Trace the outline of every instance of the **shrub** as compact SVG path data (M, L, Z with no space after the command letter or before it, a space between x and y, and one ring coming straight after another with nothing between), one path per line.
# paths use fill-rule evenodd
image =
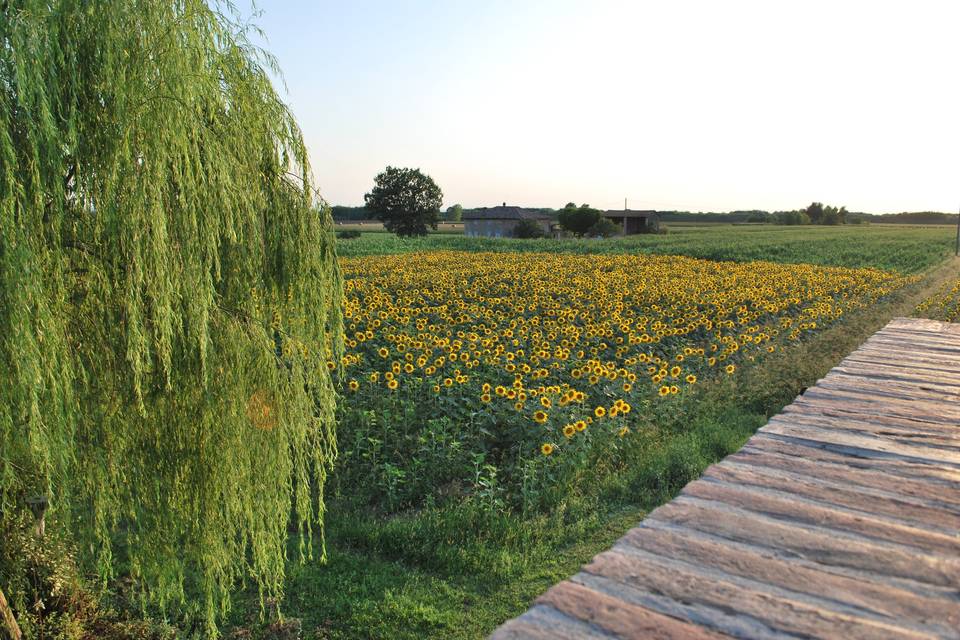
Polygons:
M513 230L513 237L527 239L541 238L546 235L541 224L534 220L530 219L522 219L516 225Z
M345 230L341 230L336 232L336 237L343 240L356 239L361 237L361 231L356 229L347 229Z
M601 216L587 231L587 235L593 237L600 237L607 238L615 235L620 231L620 227L615 223L609 219Z

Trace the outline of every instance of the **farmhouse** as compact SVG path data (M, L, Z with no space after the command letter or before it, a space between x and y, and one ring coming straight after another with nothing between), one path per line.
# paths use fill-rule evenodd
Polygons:
M622 210L607 210L602 215L620 227L622 235L629 235L643 233L656 232L659 227L659 216L657 212L652 210L633 210L626 209Z
M545 235L551 235L553 219L548 215L539 211L516 206L507 206L504 202L502 206L475 209L464 212L462 220L464 225L465 236L505 237L514 237L514 229L521 220L533 220L541 226Z

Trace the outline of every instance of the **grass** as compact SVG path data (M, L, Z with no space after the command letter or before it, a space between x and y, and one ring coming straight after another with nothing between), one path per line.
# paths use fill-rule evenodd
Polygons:
M337 247L341 256L381 255L434 250L482 251L549 251L567 253L643 253L684 255L703 259L745 261L752 260L857 267L874 267L906 273L919 273L939 263L952 251L956 228L947 226L853 225L836 227L814 226L797 227L764 225L716 225L672 228L667 235L640 235L602 239L525 240L469 237L459 234L434 234L418 239L402 239L390 234L365 234L358 239L340 242Z
M345 491L329 497L327 542L329 564L290 566L283 614L301 620L305 638L441 638L453 640L484 637L502 622L522 612L540 592L573 572L638 522L650 510L668 500L709 465L736 450L771 416L894 316L910 315L920 303L958 275L960 260L943 261L953 235L945 228L868 227L845 229L729 228L680 232L664 237L644 237L605 241L565 241L551 245L566 252L587 250L672 252L724 259L746 256L778 260L885 267L911 273L924 272L923 278L868 309L856 312L804 342L791 346L716 384L699 387L684 410L630 452L632 463L620 473L591 478L554 512L529 514L482 510L471 503L406 512L386 518L357 505ZM543 250L536 242L493 241L438 236L411 242L384 236L341 244L341 254L383 253L442 248L458 249ZM260 636L267 627L257 622L256 598L251 593L236 606L233 622Z

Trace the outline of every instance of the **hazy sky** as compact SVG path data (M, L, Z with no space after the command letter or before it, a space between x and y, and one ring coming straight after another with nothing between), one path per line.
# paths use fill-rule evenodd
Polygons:
M859 211L956 210L960 203L960 37L960 2L757 1L651 2L458 0L406 2L276 0L257 2L269 50L277 56L288 88L280 90L302 124L320 190L331 204L358 205L385 165L420 167L440 184L446 204L560 206L571 200L603 208L629 207L668 210L796 209L817 200Z

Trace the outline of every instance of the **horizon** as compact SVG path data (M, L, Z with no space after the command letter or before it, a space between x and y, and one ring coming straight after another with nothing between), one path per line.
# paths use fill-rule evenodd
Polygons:
M816 201L859 212L890 213L925 211L956 212L960 198L951 187L960 166L952 150L960 145L960 126L954 113L960 92L951 82L952 28L959 11L947 2L920 2L907 9L894 3L816 2L784 7L761 2L711 3L528 2L517 5L498 0L478 6L464 2L317 4L300 1L259 3L254 23L263 29L265 40L255 39L277 58L285 82L276 85L302 126L316 183L326 202L359 207L377 174L388 165L416 167L433 177L444 192L444 205L495 206L502 202L536 208L546 203L587 202L600 209L619 209L627 197L631 208L681 211L794 210ZM252 16L250 6L240 8L241 16Z

